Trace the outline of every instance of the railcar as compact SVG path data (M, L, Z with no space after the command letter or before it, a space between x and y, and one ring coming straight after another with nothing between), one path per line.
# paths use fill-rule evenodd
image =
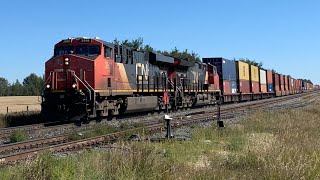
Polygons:
M191 107L219 103L221 92L219 88L219 79L216 69L213 65L165 56L159 53L138 51L125 46L111 43L95 38L70 38L61 41L56 44L54 48L54 55L45 64L45 86L42 92L42 114L48 119L64 119L68 120L77 119L84 119L110 117L121 114L145 111L160 111L174 109Z

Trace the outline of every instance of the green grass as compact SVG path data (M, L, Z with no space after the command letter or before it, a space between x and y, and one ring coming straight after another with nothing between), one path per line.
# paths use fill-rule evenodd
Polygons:
M19 131L14 131L9 137L11 143L19 142L24 141L28 139L29 139L28 135L25 131L17 130Z
M113 127L109 125L105 124L98 124L94 125L93 130L88 131L83 133L75 132L70 134L69 137L70 140L78 140L93 137L104 135L116 132L123 131L135 128L135 130L127 132L122 135L121 139L125 139L129 136L133 134L135 134L146 135L146 134L143 129L145 129L144 128L143 124L139 123L135 123L129 124L125 123L121 123L119 127Z
M114 148L102 151L94 150L86 150L79 154L65 157L58 157L47 152L35 160L14 166L0 168L0 179L104 179L320 179L320 110L320 105L309 108L271 112L258 112L243 119L240 123L226 126L225 130L217 130L215 122L212 127L202 128L194 126L192 139L188 141L178 141L170 140L160 143L138 142L118 142ZM101 132L105 130L96 130Z

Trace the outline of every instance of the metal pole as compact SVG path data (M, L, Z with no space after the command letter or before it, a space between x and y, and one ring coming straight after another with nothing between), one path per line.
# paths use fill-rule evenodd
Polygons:
M171 122L172 118L167 115L165 115L164 118L166 122L166 130L167 128L166 134L166 138L169 139L173 137L171 129Z
M218 111L218 116L217 114L218 118L217 123L218 128L224 128L224 126L225 128L224 123L221 119L221 108L219 104L217 109Z

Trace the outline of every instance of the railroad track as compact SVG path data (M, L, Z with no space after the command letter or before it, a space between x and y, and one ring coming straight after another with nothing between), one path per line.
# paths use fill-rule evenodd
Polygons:
M93 128L94 123L92 123L88 125L79 126L74 124L74 122L70 122L72 123L53 126L46 127L47 123L23 126L6 128L0 128L0 139L8 140L9 137L13 132L18 131L23 131L28 133L29 134L44 134L47 132L55 132L63 129L63 133L59 133L62 134L65 132L72 131L76 130L77 131L89 130ZM310 92L303 94L299 94L288 96L277 98L266 99L257 101L247 102L234 105L234 104L225 105L221 106L221 110L222 112L229 111L238 110L242 107L244 111L249 109L259 104L264 103L264 105L272 102L275 103L279 102L284 101L287 99L292 99L298 97L311 95L315 93L317 91L310 91ZM155 115L155 116L154 120L149 120L143 122L146 124L153 124L153 123L161 121L162 117L162 115ZM206 111L214 111L214 107L209 109L207 107ZM175 115L172 117L177 118L185 115ZM203 114L203 110L199 111L197 111L190 114L202 112ZM34 138L38 138L40 137L36 137Z
M60 136L49 138L37 139L23 142L4 145L0 146L0 163L8 163L17 161L32 157L43 151L48 150L52 152L56 152L67 151L80 148L104 143L108 143L114 141L118 139L125 134L129 133L142 128L135 128L127 130L96 137L91 138L83 139L76 141L70 141L67 135ZM178 127L190 124L213 120L216 115L216 112L212 112L206 113L197 114L195 117L188 117L177 119L172 123L172 127ZM239 115L243 115L258 109L262 110L267 109L268 111L268 107L261 108L261 106L266 106L266 102L261 102L247 105L249 107L240 107L236 112L236 107L233 108L234 112L230 113L230 109L224 109L221 113L221 118L231 118L235 116L235 114ZM162 129L164 125L161 123L157 123L153 122L143 127L145 131L149 131L150 132ZM304 105L303 103L296 103L286 107L289 108L293 108L300 107ZM273 104L277 102L283 102L277 99L276 99L268 103ZM284 107L280 105L272 108L274 109ZM308 96L312 97L316 92L309 95ZM244 108L248 109L243 111ZM250 109L247 108L251 107Z

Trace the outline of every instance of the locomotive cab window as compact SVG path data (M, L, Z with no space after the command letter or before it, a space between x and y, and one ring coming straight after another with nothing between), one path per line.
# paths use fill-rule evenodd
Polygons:
M92 45L90 46L80 46L76 47L76 54L89 56L96 55L100 55L101 51L100 52L100 47L96 45Z
M104 46L104 57L107 58L112 58L112 48L107 46Z
M54 50L54 56L57 56L67 54L73 54L74 50L74 47L72 46L64 46L60 47L56 47Z

